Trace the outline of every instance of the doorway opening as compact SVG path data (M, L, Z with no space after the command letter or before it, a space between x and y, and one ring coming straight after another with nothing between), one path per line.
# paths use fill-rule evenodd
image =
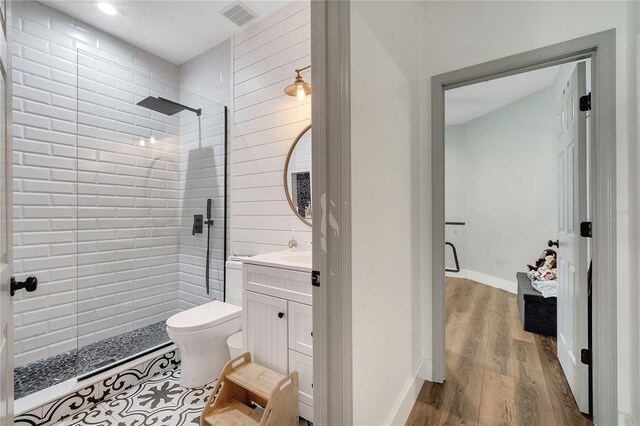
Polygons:
M455 88L445 91L445 255L446 345L447 381L442 387L444 402L443 417L456 420L460 417L484 424L526 424L536 420L543 424L590 424L590 420L580 412L590 414L588 366L580 362L580 350L589 348L586 269L589 262L588 240L575 235L580 222L588 220L587 153L589 111L580 111L580 98L590 92L586 77L590 60L581 60Z
M615 208L615 31L611 30L439 75L432 78L432 149L431 164L433 205L432 209L433 357L433 382L443 382L447 379L445 285L445 220L452 220L445 217L445 96L447 91L473 84L578 61L591 60L591 71L585 73L591 85L590 142L591 151L586 160L580 157L585 167L561 173L566 178L568 172L577 172L588 168L590 177L588 195L591 216L583 219L563 235L559 226L558 240L563 244L575 239L574 245L581 246L583 237L578 237L581 231L590 236L591 251L584 259L591 259L590 263L577 267L570 265L574 258L564 259L564 266L557 269L566 274L583 288L588 284L592 291L592 348L582 347L579 354L574 351L572 360L577 369L582 361L592 365L593 415L595 423L615 423L617 418L616 315L616 283L615 258L616 250L615 221L607 212ZM573 180L574 186L564 184L571 197L582 192ZM572 149L565 149L565 155L576 160L581 153ZM582 206L567 202L567 208L586 210ZM557 320L560 327L564 319L558 315ZM571 318L576 318L579 312L571 312ZM575 217L575 212L567 212L566 216ZM569 383L575 382L574 378L567 377Z

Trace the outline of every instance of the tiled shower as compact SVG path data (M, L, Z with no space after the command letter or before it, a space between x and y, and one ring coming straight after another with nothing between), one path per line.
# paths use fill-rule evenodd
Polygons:
M224 276L225 230L226 111L223 105L181 89L178 67L104 34L36 2L18 2L14 8L14 215L15 275L19 280L31 275L38 276L39 286L35 293L17 293L15 303L15 329L16 399L48 386L92 371L169 342L163 323L172 314L205 301L223 298ZM210 240L210 294L205 292L206 233L192 235L194 214L205 214L207 199L211 199L213 223ZM148 96L168 98L203 111L200 118L188 110L170 117L135 104Z

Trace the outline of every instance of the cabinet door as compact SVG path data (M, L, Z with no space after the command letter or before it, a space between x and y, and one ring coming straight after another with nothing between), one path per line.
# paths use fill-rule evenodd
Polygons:
M289 302L288 307L289 321L288 319L289 335L289 348L309 356L313 356L313 329L312 306L293 302Z
M296 371L298 372L299 382L299 401L313 408L313 362L312 358L303 354L290 350L289 353L289 372Z
M287 374L288 368L287 321L287 301L285 300L251 292L245 291L243 302L243 307L245 314L244 332L246 337L246 347L252 356L252 360L282 374Z

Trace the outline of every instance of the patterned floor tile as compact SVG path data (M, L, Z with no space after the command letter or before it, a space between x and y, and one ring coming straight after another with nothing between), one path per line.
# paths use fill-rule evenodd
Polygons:
M96 426L120 426L116 420L105 411L98 407L97 407L89 411L79 413L72 417L63 420L56 424L59 426L89 426L87 425Z
M215 381L201 388L187 389L181 387L179 383L181 371L177 368L159 375L148 381L132 387L109 400L97 405L94 409L78 414L57 424L61 426L195 426L199 425L201 411L215 384ZM301 419L300 426L308 426L307 422Z
M77 416L60 425L78 426L83 425L152 426L166 425L171 426L199 425L199 417L206 399L209 395L215 382L201 388L187 389L183 388L179 385L180 369L174 369L166 372L144 383L134 386L111 399L100 404L94 409L85 413L84 417Z

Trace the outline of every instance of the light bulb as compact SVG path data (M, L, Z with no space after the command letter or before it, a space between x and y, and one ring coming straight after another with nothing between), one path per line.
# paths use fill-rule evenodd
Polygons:
M150 139L150 143L153 144L155 144L156 140L156 139L153 135Z
M302 101L304 100L306 95L305 94L304 88L302 84L298 84L297 87L296 91L296 95L298 100Z
M145 140L141 138L139 141L139 145L141 146L145 146Z

